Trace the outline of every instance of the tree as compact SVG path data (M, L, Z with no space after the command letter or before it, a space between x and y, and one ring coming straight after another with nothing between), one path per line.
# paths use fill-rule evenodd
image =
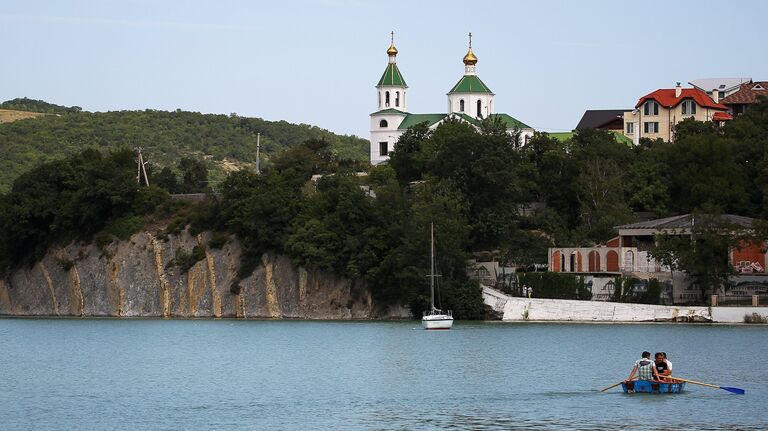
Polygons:
M735 273L729 259L729 250L741 247L751 239L751 234L744 228L729 222L723 217L718 215L692 214L690 236L682 232L677 232L660 235L656 238L657 243L651 252L652 256L668 266L670 270L677 269L684 271L691 277L693 285L700 290L702 297L706 297L707 293L713 293L729 288L729 277Z
M205 192L208 188L208 170L207 163L202 160L190 157L185 157L180 160L178 167L181 174L180 192L184 193L194 193Z

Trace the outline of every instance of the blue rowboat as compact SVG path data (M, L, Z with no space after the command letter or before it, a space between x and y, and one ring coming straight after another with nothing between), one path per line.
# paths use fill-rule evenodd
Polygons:
M624 393L662 393L660 394L669 393L680 393L684 390L685 382L680 381L670 382L664 382L644 380L636 380L638 381L625 382L621 384Z

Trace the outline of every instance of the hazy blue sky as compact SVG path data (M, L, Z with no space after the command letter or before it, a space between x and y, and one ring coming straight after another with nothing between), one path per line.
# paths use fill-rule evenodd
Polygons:
M641 96L658 88L667 88L699 78L743 76L768 80L767 16L768 1L533 1L364 1L342 0L299 1L165 1L157 0L73 1L1 0L0 5L0 101L24 96L96 111L131 109L177 109L248 116L316 125L337 132L368 137L369 115L376 107L375 85L386 65L390 31L394 30L399 66L409 86L409 111L419 113L446 112L446 93L463 74L462 56L467 52L467 32L473 32L473 49L479 60L476 72L494 92L496 112L505 112L539 130L571 130L586 109L631 108Z

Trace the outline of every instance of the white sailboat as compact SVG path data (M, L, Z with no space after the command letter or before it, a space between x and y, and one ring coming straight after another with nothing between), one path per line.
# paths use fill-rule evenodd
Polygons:
M425 311L422 320L422 325L426 330L441 329L451 329L453 322L451 310L445 311L436 308L435 303L435 278L439 276L435 274L434 237L434 229L431 223L431 245L430 256L431 260L430 267L430 273L428 276L430 280L430 284L431 302L429 311Z

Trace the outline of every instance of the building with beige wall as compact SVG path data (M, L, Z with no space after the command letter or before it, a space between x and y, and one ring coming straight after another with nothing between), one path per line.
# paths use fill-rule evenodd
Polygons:
M659 89L640 98L636 105L634 110L624 113L624 135L631 139L638 146L641 138L659 139L670 142L674 141L674 125L687 118L693 118L698 121L715 121L720 122L727 121L733 118L727 113L727 107L718 103L701 90L696 88L681 88L679 82L676 87L671 89Z

